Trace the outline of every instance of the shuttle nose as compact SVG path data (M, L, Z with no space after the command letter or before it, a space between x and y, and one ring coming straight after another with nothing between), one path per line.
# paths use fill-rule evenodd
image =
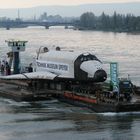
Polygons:
M94 75L94 77L95 81L100 82L104 82L107 78L107 73L103 70L97 70Z

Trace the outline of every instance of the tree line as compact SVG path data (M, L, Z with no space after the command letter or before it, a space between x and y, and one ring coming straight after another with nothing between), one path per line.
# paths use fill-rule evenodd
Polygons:
M86 12L81 15L79 21L76 23L79 29L84 30L102 30L107 31L124 32L139 32L140 30L140 16L137 16L137 17L131 14L124 15L118 14L116 12L111 16L108 15L103 12L100 16L95 16L94 13L90 12Z

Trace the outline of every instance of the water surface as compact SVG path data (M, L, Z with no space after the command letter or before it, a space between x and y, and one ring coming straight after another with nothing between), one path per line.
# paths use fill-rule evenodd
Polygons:
M0 98L0 140L47 140L45 139L52 140L58 139L65 140L106 140L139 140L140 134L140 112L122 113L96 113L86 108L76 107L62 103L56 100L35 102L27 103L29 102L16 102L8 99ZM36 55L36 50L41 46L49 46L55 45L59 46L63 49L72 50L82 50L89 51L95 54L102 60L108 62L113 61L119 63L120 75L122 77L126 77L130 73L130 77L135 84L140 85L140 35L136 34L119 33L105 32L85 31L81 31L65 30L62 28L52 28L48 30L41 28L25 28L23 29L12 29L10 30L0 29L0 55L1 59L5 58L5 53L11 49L6 46L5 40L13 38L18 39L25 40L29 41L25 52L21 52L22 62L23 63L28 65L33 59Z

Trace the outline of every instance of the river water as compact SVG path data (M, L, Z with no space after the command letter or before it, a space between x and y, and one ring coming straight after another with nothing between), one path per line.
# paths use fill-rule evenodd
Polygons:
M37 139L45 140L53 140L57 139L66 140L101 140L139 140L140 136L140 112L122 113L95 113L89 109L85 108L76 107L62 103L56 100L35 102L16 102L12 100L8 99L0 98L0 140L39 140ZM36 50L41 46L50 46L54 45L59 46L63 49L70 50L82 50L89 51L93 53L100 59L105 62L119 62L119 73L120 77L125 77L129 76L136 85L140 85L140 34L115 33L109 32L85 31L75 31L70 29L66 30L61 27L50 28L49 30L39 27L29 27L31 28L14 29L8 30L0 29L0 58L5 59L6 53L11 49L6 46L5 40L13 38L13 39L28 40L26 51L21 53L21 62L28 65L33 59L36 55Z

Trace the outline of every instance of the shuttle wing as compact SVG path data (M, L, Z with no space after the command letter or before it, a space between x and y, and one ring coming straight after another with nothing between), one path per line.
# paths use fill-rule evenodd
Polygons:
M6 76L0 76L0 79L4 79L3 80L5 79L6 80L21 80L36 79L49 80L53 80L56 76L57 78L57 75L50 72L33 72L29 73L18 74Z

